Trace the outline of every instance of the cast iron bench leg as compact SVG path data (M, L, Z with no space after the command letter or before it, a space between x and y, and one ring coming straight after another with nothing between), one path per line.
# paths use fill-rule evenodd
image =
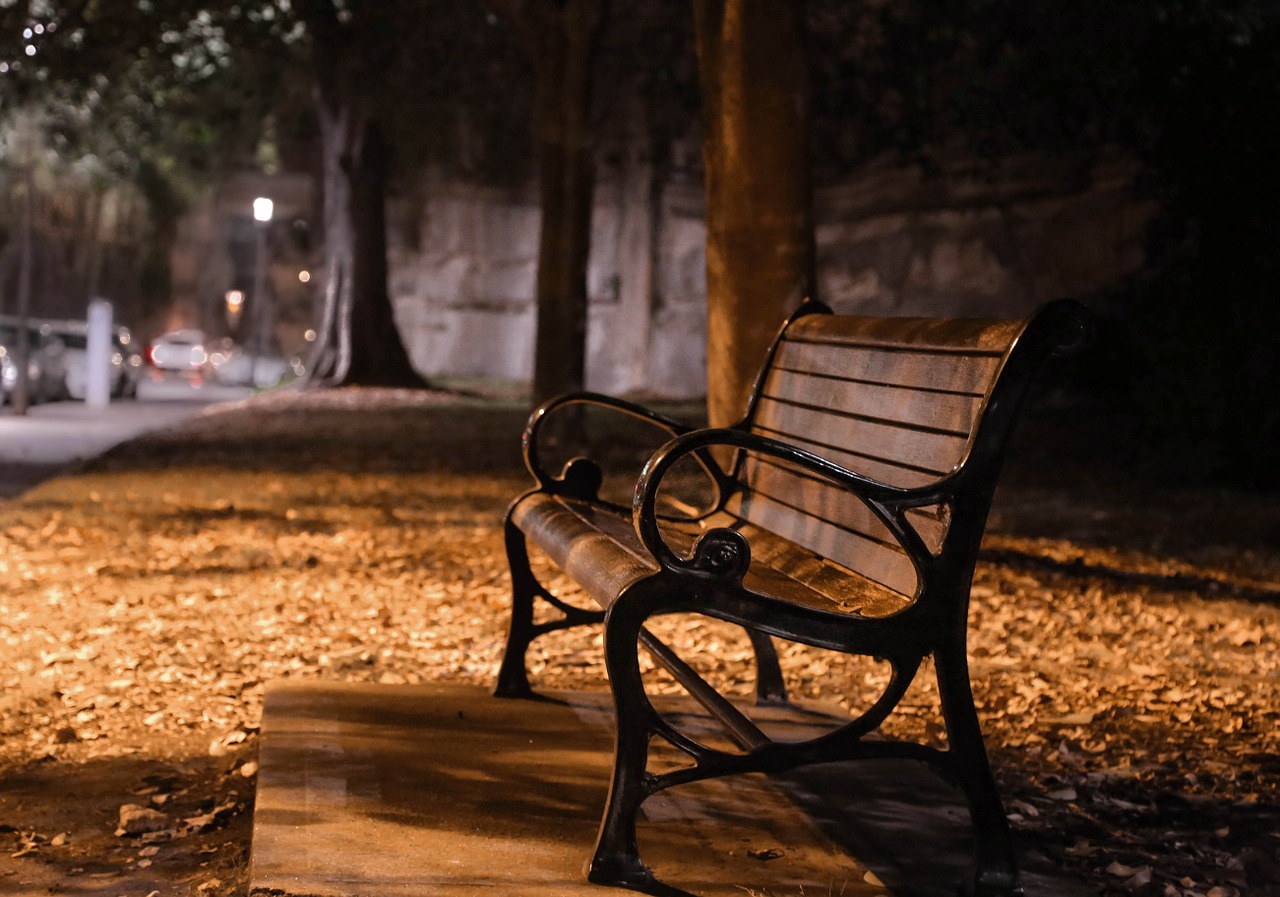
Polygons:
M638 642L644 614L623 596L613 605L606 620L604 642L605 658L616 713L614 770L593 856L587 867L587 878L593 883L644 889L653 882L653 875L640 858L636 835L636 817L643 800L649 796L647 766L649 741L655 729L639 666Z
M788 697L775 646L771 636L748 628L747 632L755 654L757 675L756 680L756 700L759 705L779 705L788 703Z
M1010 829L986 752L973 699L964 643L935 650L935 661L942 709L946 724L949 749L956 762L956 774L969 806L975 842L975 850L971 880L964 885L964 893L979 897L1020 897L1024 894L1017 871Z
M525 660L527 649L534 639L546 633L582 625L599 624L604 618L603 612L574 606L561 600L547 590L534 576L530 564L525 536L508 518L504 526L506 549L512 583L512 609L507 642L494 690L496 697L526 698L534 695L529 682ZM534 604L539 597L560 614L539 624L533 622Z
M527 673L525 659L527 648L536 634L533 622L534 599L544 591L531 571L525 536L508 518L504 526L506 550L512 584L512 605L507 642L493 693L499 697L529 697L532 693Z

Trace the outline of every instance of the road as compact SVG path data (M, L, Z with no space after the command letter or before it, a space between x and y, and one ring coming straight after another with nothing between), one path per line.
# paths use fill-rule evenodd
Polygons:
M242 400L252 394L248 388L178 382L156 382L145 380L139 383L137 399L115 400L106 408L88 408L83 402L63 401L31 407L25 416L15 416L10 407L0 408L0 499L13 497L80 461L96 456L117 444L148 432L172 427L195 415L213 403Z

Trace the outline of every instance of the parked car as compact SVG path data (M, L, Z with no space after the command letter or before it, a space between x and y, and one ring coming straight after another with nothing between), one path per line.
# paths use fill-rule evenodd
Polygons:
M208 362L208 355L205 348L205 336L203 332L195 329L181 329L164 334L151 341L146 357L154 370L169 374L194 378L202 375Z
M34 404L66 398L65 345L49 324L27 326L27 401ZM19 328L16 319L7 318L0 321L0 392L4 401L11 401L18 379L18 367L16 361L18 353L17 339Z
M53 329L63 341L65 348L66 391L70 398L80 400L85 399L87 384L87 325L83 320L53 324ZM128 328L117 327L113 333L111 350L108 360L109 369L107 373L110 396L118 398L135 396L139 374L142 366L141 356L131 349L132 338Z

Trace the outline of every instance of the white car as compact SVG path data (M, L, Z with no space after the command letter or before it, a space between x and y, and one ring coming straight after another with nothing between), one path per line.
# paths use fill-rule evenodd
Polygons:
M151 366L158 371L168 372L188 376L202 375L208 360L208 355L205 348L205 336L203 331L192 329L181 329L164 334L152 340L147 355Z

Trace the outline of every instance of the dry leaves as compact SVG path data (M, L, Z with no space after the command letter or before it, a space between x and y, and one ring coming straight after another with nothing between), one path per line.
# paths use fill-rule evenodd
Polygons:
M0 779L30 770L117 769L119 787L96 798L94 824L85 823L85 798L69 789L38 812L0 801L0 843L9 863L64 862L65 874L163 877L166 895L242 895L263 684L276 678L321 677L392 683L492 681L505 633L507 582L499 522L506 503L527 484L517 451L522 408L451 400L433 394L345 391L317 396L285 396L207 415L190 427L123 447L79 475L50 482L0 513ZM1091 555L1077 545L996 535L974 584L970 649L975 692L1011 816L1022 839L1083 874L1103 894L1221 897L1274 893L1280 874L1280 657L1280 609L1259 599L1269 558L1241 573L1229 553L1204 553L1192 567L1151 553ZM786 645L780 655L796 696L864 707L888 681L888 670L877 663ZM734 631L702 621L672 621L665 634L676 646L700 644L693 657L712 681L745 694L752 685L749 647ZM529 655L535 682L548 687L601 688L604 674L598 633L576 632L543 639ZM922 671L888 734L941 739L931 670Z

